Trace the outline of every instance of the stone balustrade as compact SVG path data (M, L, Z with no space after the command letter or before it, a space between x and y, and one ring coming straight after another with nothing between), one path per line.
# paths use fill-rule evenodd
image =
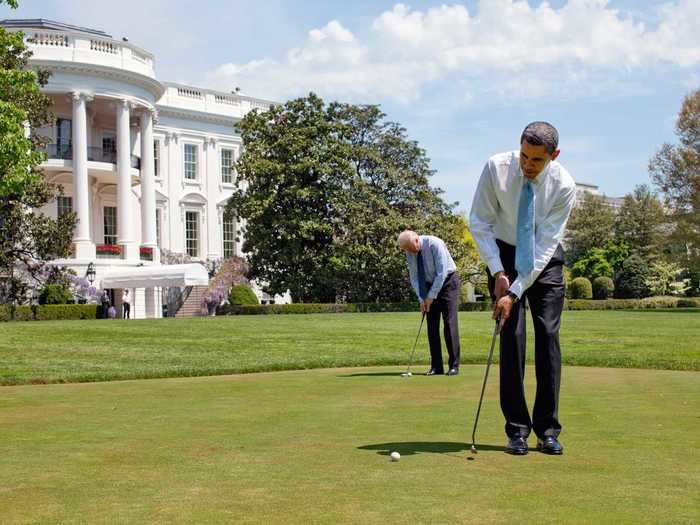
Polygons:
M73 62L118 68L148 76L155 79L154 62L153 55L127 42L76 32L56 31L25 29L17 28L25 32L28 47L33 51L33 61L50 61Z

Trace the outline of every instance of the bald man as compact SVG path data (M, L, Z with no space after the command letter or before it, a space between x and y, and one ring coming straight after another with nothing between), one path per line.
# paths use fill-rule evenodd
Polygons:
M444 322L444 336L449 358L447 376L454 376L459 374L460 346L458 326L458 311L460 291L460 283L455 264L444 242L438 237L427 235L420 235L407 229L398 236L399 248L405 252L407 260L411 285L419 299L421 312L426 315L431 359L431 367L426 376L443 375L444 371L440 334L440 315Z

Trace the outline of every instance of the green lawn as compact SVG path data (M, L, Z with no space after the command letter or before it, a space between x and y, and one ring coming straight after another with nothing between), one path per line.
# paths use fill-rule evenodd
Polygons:
M120 379L215 375L261 371L398 364L406 364L419 323L419 313L340 314L252 316L131 321L84 321L0 323L0 385L14 384L98 381ZM564 364L589 366L700 370L700 310L650 310L646 311L565 311L561 335ZM493 325L486 312L460 313L460 328L462 344L462 363L485 363ZM425 328L417 357L418 369L426 367L428 355Z
M477 438L481 449L475 461L465 461L484 366L465 366L460 377L401 378L396 367L279 372L247 375L61 385L12 386L0 388L0 520L3 524L212 523L380 523L589 523L593 524L700 523L700 418L700 378L696 372L565 367L561 396L564 457L550 457L534 452L522 458L503 454L503 422L497 403L498 373L492 374ZM391 463L386 455L393 449L403 454L400 463ZM535 381L529 366L527 383L530 402ZM350 317L328 317L329 322L350 322ZM575 316L568 316L567 323L571 330ZM266 318L267 323L292 321ZM99 323L75 324L89 328ZM39 324L21 326L36 330ZM304 324L308 318L293 317Z

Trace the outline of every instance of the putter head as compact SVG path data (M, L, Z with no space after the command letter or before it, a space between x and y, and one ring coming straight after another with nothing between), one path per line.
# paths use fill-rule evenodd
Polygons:
M477 454L477 450L475 446L476 445L472 445L470 450L471 450L472 455L473 454Z
M412 373L410 372L406 372L401 374L402 377L412 377Z

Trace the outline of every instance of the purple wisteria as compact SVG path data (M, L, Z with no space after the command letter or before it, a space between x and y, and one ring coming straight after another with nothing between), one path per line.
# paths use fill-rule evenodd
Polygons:
M244 259L239 257L234 257L224 260L219 271L210 282L209 286L202 299L201 304L201 315L209 315L215 312L216 307L220 305L227 298L228 292L232 286L247 283L246 275L248 268Z

